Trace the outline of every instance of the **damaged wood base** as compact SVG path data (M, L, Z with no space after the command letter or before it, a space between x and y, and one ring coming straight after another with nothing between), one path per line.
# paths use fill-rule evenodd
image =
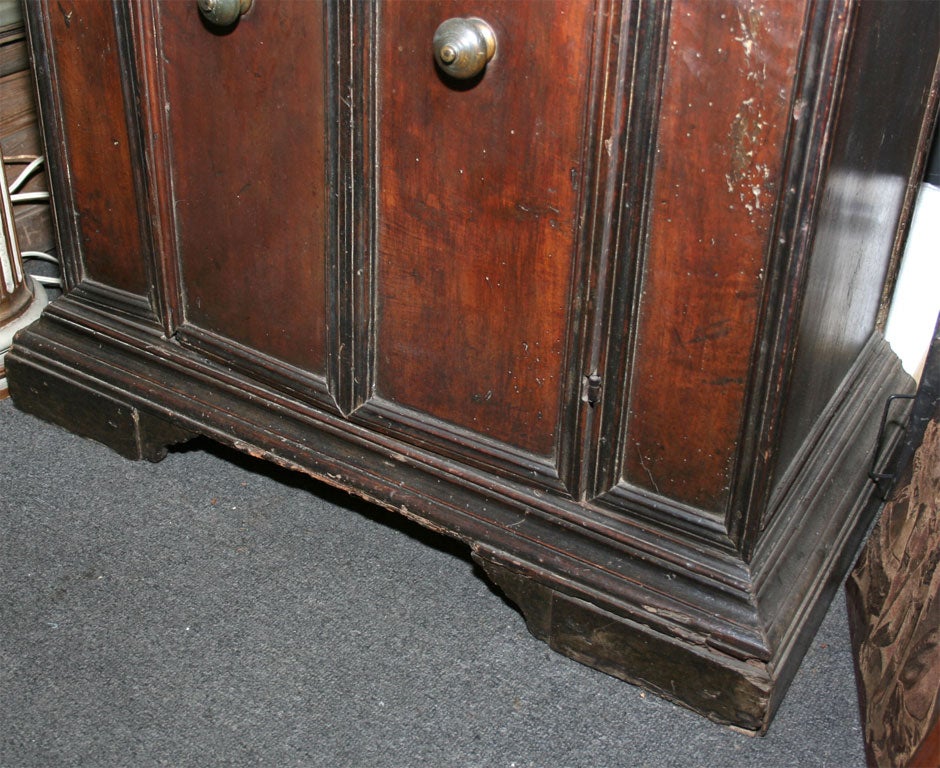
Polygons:
M529 631L553 649L579 662L651 691L673 702L691 709L715 721L755 735L764 731L769 718L774 680L766 665L758 661L741 661L700 645L680 641L625 618L615 615L585 601L565 595L532 580L522 573L500 564L478 550L473 555L487 575L524 614Z
M466 466L261 385L176 343L129 324L105 332L76 323L76 303L67 297L56 302L37 323L19 334L8 358L11 392L17 407L112 447L126 458L160 460L169 446L200 434L257 457L299 471L360 496L470 545L485 573L520 607L532 632L560 653L631 683L635 683L715 721L756 735L765 732L836 588L840 584L876 511L867 475L884 395L904 387L904 378L883 342L875 338L843 387L844 406L815 437L800 470L781 485L774 519L751 563L731 547L686 540L625 518L615 520L591 503L545 492Z
M18 408L41 419L64 427L78 435L105 444L124 458L157 462L166 457L168 447L190 440L198 435L133 406L117 397L50 370L18 366L14 363L17 373L9 388Z

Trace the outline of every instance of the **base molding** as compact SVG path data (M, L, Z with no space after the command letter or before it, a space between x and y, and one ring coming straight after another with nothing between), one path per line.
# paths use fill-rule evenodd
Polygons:
M25 411L106 444L128 459L160 460L169 446L201 434L250 454L308 474L469 544L484 573L520 608L532 633L558 652L618 678L639 685L711 719L754 734L764 734L798 665L878 508L868 476L884 396L908 385L888 347L875 338L840 394L849 404L834 416L788 489L785 505L768 527L752 561L739 552L648 527L626 517L611 521L610 533L590 527L598 510L587 503L550 495L439 457L265 388L146 330L88 328L55 306L37 323L19 335L8 360L14 403Z
M766 663L736 659L704 646L680 641L650 628L604 610L586 601L563 594L532 580L529 576L502 563L494 552L483 553L477 548L473 557L488 576L522 612L531 633L556 651L586 665L648 690L717 722L757 734L765 731L772 715L771 696L775 681Z

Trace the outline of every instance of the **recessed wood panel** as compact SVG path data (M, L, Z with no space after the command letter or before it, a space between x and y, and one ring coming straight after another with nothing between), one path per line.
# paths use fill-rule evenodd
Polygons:
M737 727L763 733L878 508L869 474L883 400L912 385L878 335L854 352L854 332L833 320L873 315L875 296L854 284L892 260L888 239L868 238L869 258L856 260L859 191L897 207L880 177L897 174L911 190L919 174L908 171L937 115L937 71L909 64L908 51L938 61L937 10L930 4L808 0L639 2L514 0L459 3L258 0L234 29L219 32L202 23L191 0L141 3L109 3L117 18L118 70L131 75L123 92L128 126L146 125L144 180L161 254L182 257L154 265L151 288L168 312L162 328L127 317L144 304L95 285L73 291L20 333L5 360L16 405L133 455L158 458L168 444L198 433L279 466L296 469L461 540L551 647ZM59 80L49 50L72 31L49 22L66 5L27 3L60 225L74 249L71 208L101 191L78 187L60 143ZM442 18L474 14L489 20L499 46L485 76L459 86L438 76L431 60L431 35ZM779 432L803 412L813 441L765 504L766 476L780 449ZM833 408L791 411L804 371L815 391L848 362L852 374ZM890 429L876 471L890 472L898 438ZM918 132L889 128L899 114L922 126ZM315 370L326 358L330 376L307 375L284 360ZM86 39L91 60L108 37ZM181 304L189 319L174 334ZM323 8L329 16L324 56Z
M112 4L95 0L58 0L49 4L48 20L55 40L54 59L59 79L59 93L76 222L85 276L113 287L136 294L148 294L145 245L142 240L122 87L122 74Z
M400 405L539 455L553 454L558 424L582 172L583 129L589 81L593 4L586 2L479 2L470 7L456 2L407 2L380 5L379 63L377 317L377 394ZM431 44L436 27L447 18L471 13L491 24L497 36L497 51L482 77L464 82L450 80L436 71Z
M325 157L325 52L323 6L320 2L282 3L256 2L234 27L221 30L202 21L195 2L170 2L160 7L179 257L181 261L186 321L307 371L324 372L326 355L325 240L328 232Z
M672 4L650 208L649 230L636 323L635 361L632 374L622 474L630 484L717 513L728 500L742 423L768 252L782 164L804 16L804 3L787 0L766 3L680 0Z

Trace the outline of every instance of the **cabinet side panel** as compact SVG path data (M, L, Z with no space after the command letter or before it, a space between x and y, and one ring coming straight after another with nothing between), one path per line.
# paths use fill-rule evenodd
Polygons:
M940 4L919 2L865 2L859 6L840 115L835 129L831 159L822 195L816 239L811 252L777 466L777 477L789 466L877 326L884 284L889 277L899 224L903 220L911 175L923 158L923 116L931 96L940 43Z
M62 113L73 208L62 213L73 215L83 259L85 276L130 293L148 294L148 280L136 198L134 178L122 87L122 76L112 4L93 0L63 0L46 6L53 44L53 58Z
M279 4L257 2L235 26L223 32L201 19L195 2L171 2L159 6L169 120L176 224L187 322L309 372L324 373L326 354L325 242L328 229L326 210L325 51L323 5L317 2Z
M436 27L448 17L465 15L466 7L450 2L386 2L381 5L379 89L378 171L377 394L398 404L536 454L553 455L560 409L573 263L577 255L578 208L594 12L593 3L577 2L480 2L471 10L493 26L497 40L496 56L476 81L453 81L436 71L430 46Z
M629 483L709 511L721 512L728 500L740 431L773 219L801 40L805 7L804 2L699 2L683 0L672 5L650 210L649 230L637 315L635 354L623 462L623 478Z

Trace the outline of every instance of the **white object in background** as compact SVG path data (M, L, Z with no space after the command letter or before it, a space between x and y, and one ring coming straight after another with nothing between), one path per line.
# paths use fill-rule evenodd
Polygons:
M940 187L923 183L919 192L908 238L891 304L885 331L886 338L906 369L919 383L928 350L940 312Z
M16 235L11 198L0 166L0 246L0 398L6 397L8 392L5 371L4 359L11 346L15 333L35 321L48 301L44 287L35 282L25 273Z

